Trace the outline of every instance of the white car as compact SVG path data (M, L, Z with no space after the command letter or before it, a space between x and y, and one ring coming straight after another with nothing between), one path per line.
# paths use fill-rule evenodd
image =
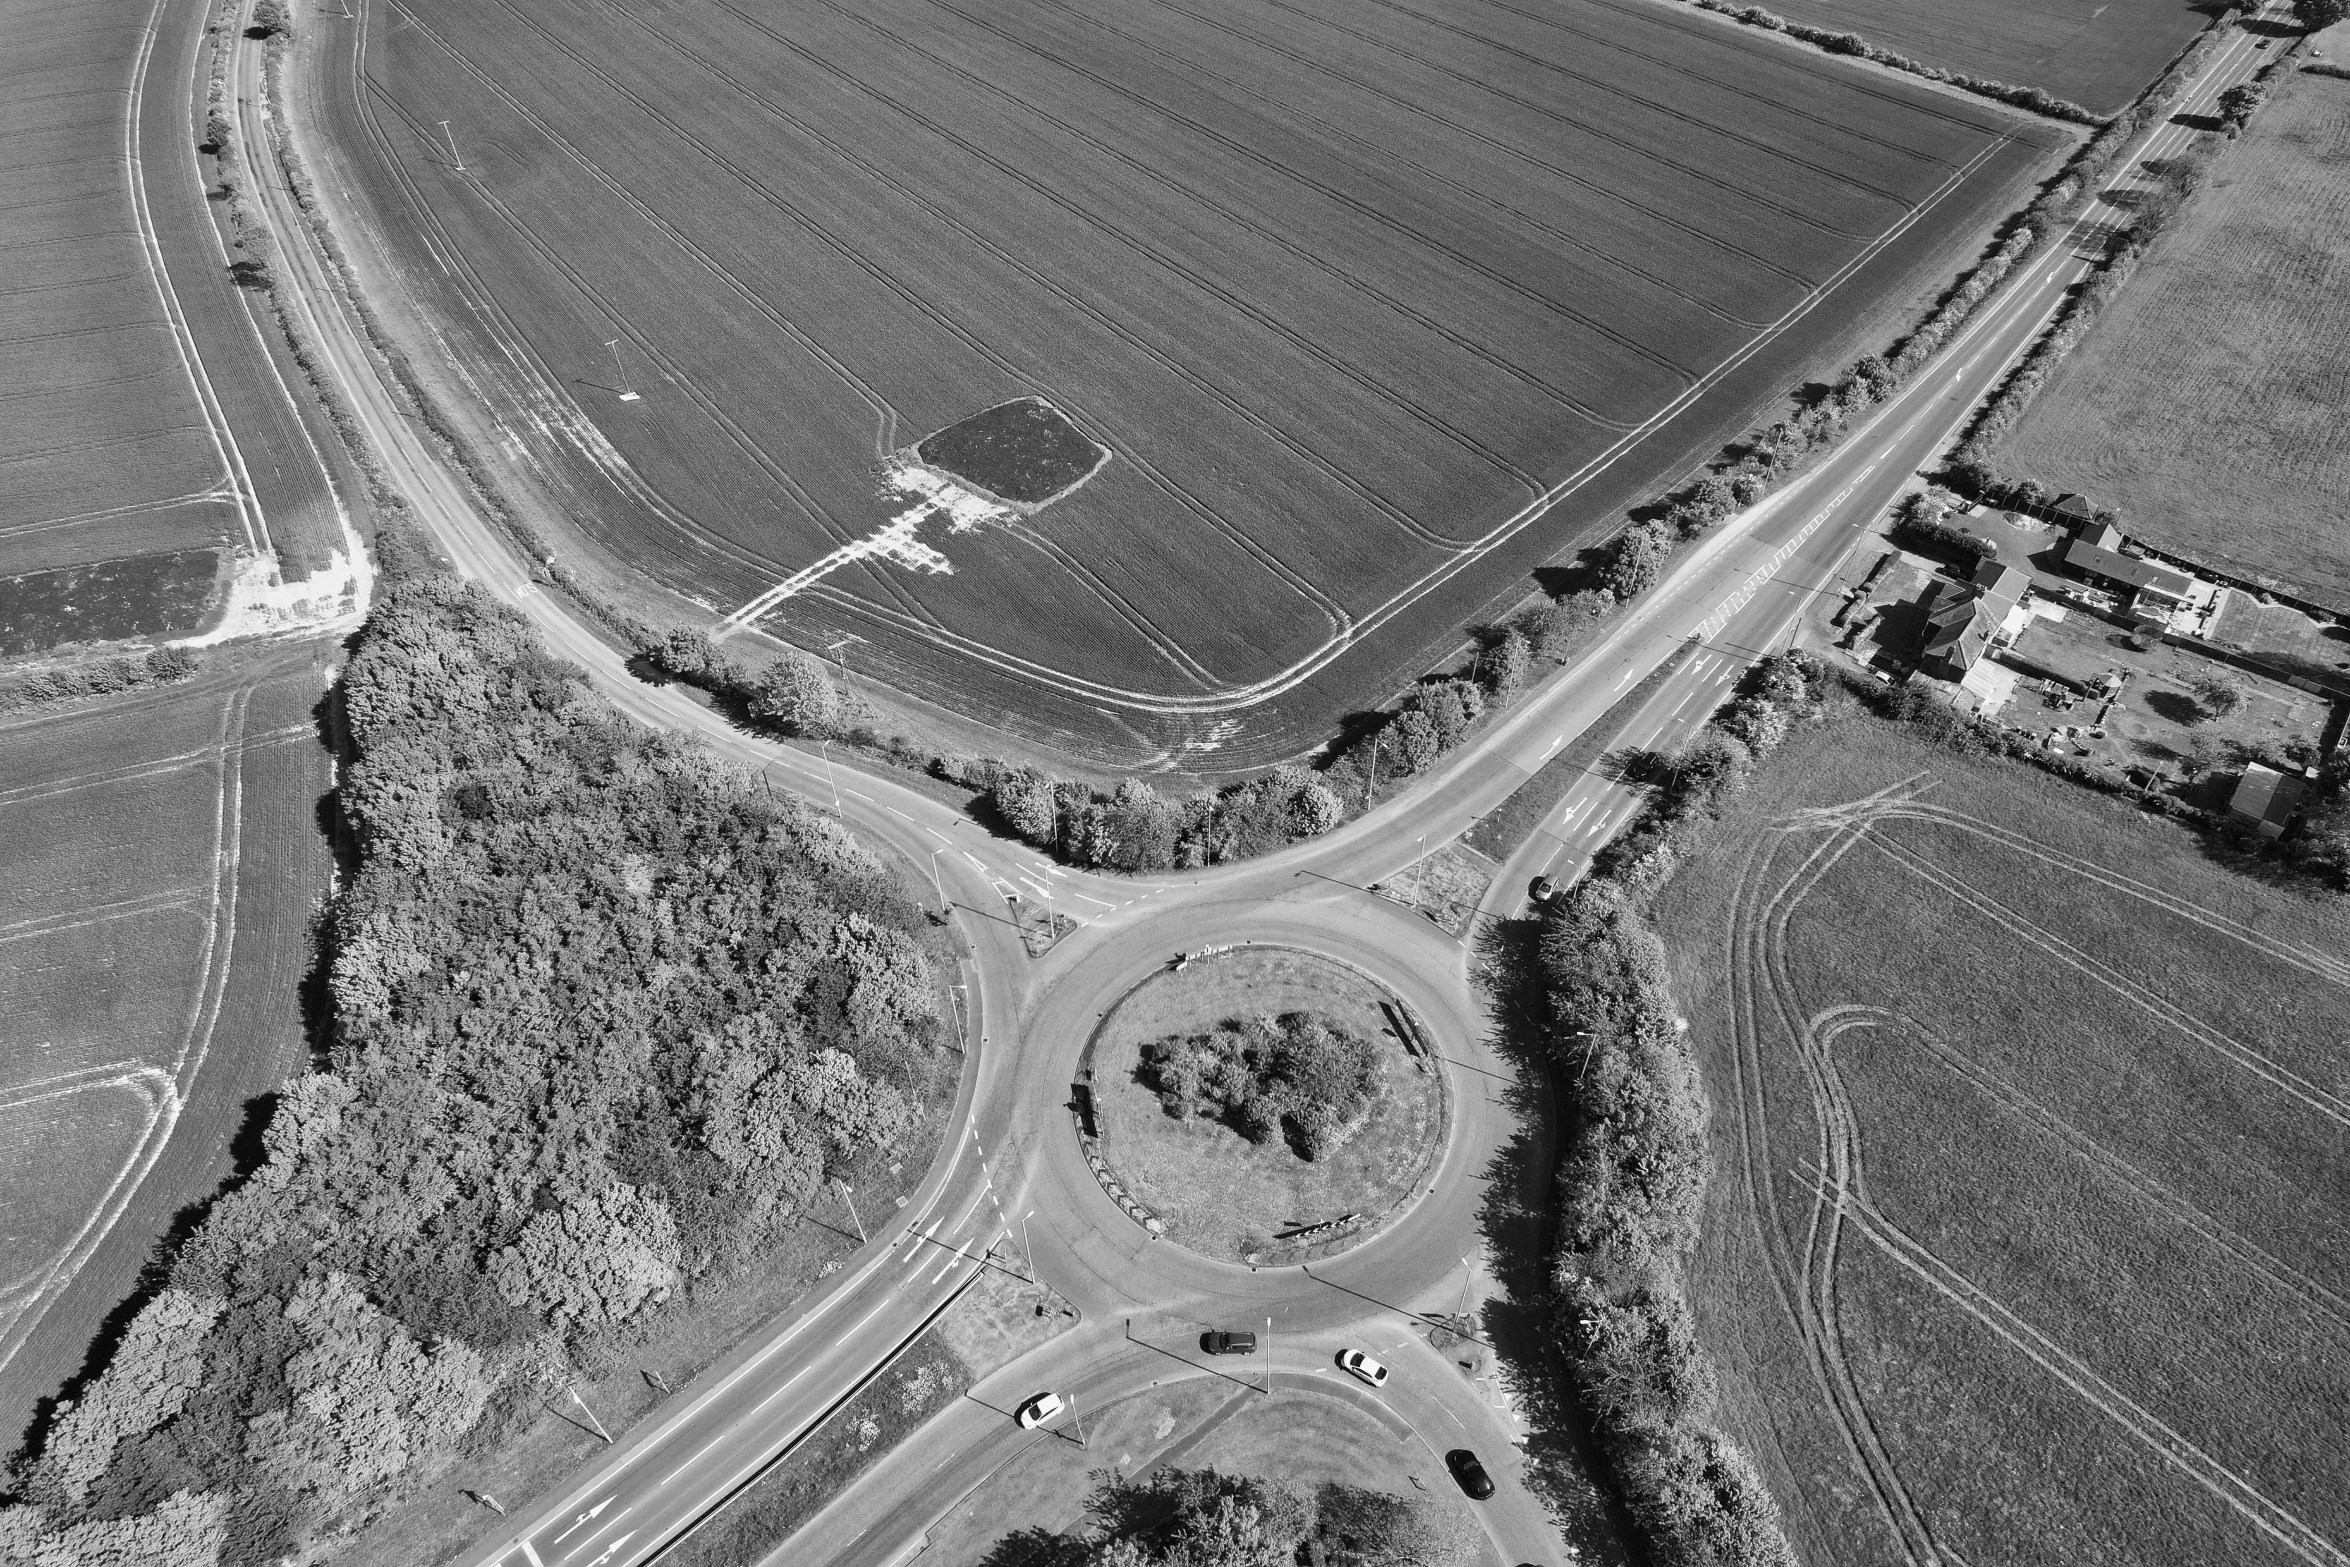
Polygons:
M1068 1406L1060 1394L1047 1392L1037 1396L1019 1408L1015 1418L1022 1428L1035 1429L1057 1417Z
M1390 1375L1389 1369L1379 1361L1358 1350L1347 1350L1340 1355L1339 1363L1342 1368L1374 1388L1383 1387Z

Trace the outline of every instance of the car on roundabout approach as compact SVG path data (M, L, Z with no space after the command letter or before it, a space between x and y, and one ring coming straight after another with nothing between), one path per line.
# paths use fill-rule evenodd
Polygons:
M1208 1353L1214 1355L1246 1355L1256 1353L1257 1339L1253 1332L1216 1330L1202 1334L1202 1347Z
M1446 1465L1464 1493L1472 1499L1483 1500L1494 1496L1495 1489L1494 1482L1473 1451L1464 1448L1449 1451L1445 1458Z
M1384 1387L1390 1376L1390 1370L1385 1365L1362 1351L1349 1349L1341 1352L1338 1357L1338 1366L1374 1388Z
M1046 1392L1036 1396L1020 1407L1014 1417L1023 1429L1036 1429L1060 1415L1067 1407L1066 1400L1058 1393Z

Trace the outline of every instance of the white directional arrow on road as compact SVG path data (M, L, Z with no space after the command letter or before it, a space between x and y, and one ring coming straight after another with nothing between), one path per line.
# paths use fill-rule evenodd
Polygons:
M554 1537L554 1541L559 1543L562 1539L599 1515L610 1505L611 1498L607 1497L588 1510L581 1513L575 1518L573 1523Z

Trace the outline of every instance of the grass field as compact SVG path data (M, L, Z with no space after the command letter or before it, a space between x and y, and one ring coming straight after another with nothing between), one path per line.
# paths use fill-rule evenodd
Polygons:
M139 636L187 636L200 628L217 593L221 552L211 549L193 549L35 572L0 580L0 658L42 650L69 641L100 641Z
M1962 759L1846 706L1828 729L1801 732L1685 858L1657 913L1713 1098L1714 1183L1692 1289L1702 1336L1722 1366L1727 1422L1763 1463L1804 1559L1822 1561L2340 1563L2350 1528L2335 1435L2350 1386L2350 1137L2350 904L2233 867L2184 829L2016 764Z
M1440 1078L1418 1068L1394 1038L1381 1007L1387 993L1359 973L1315 954L1279 948L1247 948L1195 960L1185 971L1159 974L1122 1000L1098 1032L1089 1057L1103 1156L1136 1199L1166 1222L1170 1239L1214 1257L1291 1262L1337 1254L1375 1235L1415 1192L1424 1171L1442 1151L1447 1115ZM1357 1131L1319 1160L1305 1161L1280 1136L1255 1144L1223 1121L1202 1116L1174 1121L1136 1074L1143 1043L1212 1029L1228 1018L1283 1015L1294 1010L1319 1014L1379 1046L1379 1093ZM1330 1239L1279 1242L1280 1233L1335 1220L1352 1211L1364 1220Z
M899 548L852 560L758 620L811 647L848 635L853 664L966 711L1017 712L1105 751L1152 751L1179 737L1235 754L1302 749L1503 590L1817 364L1824 342L1948 261L1941 251L2007 205L2062 132L1637 0L1428 9L1362 0L1325 8L1194 0L732 4L392 1L367 24L361 100L331 106L336 139L374 152L359 165L399 264L515 454L602 555L724 612L903 516L952 571ZM1111 460L1050 508L961 531L876 471L933 432L1019 396L1046 397ZM641 400L620 403L611 339ZM1837 285L1834 306L1789 319Z
M2350 444L2339 415L2350 391L2350 81L2299 74L2286 79L2243 137L2219 155L2210 185L2183 212L1998 449L1998 464L2119 509L2126 531L2188 558L2334 607L2350 607L2350 535L2342 527L2340 501L2350 484Z
M2210 24L2209 7L2193 0L1966 0L1776 0L1768 8L1796 22L1857 33L1880 47L1927 64L2020 86L2034 86L2100 114L2115 113L2147 86L2195 35Z
M0 23L11 43L0 63L0 120L12 154L0 180L0 252L9 262L0 293L0 354L9 368L0 392L0 579L101 562L134 562L223 545L275 553L290 578L305 575L345 541L320 453L267 346L258 314L232 280L199 160L195 81L204 7L192 4L0 1ZM69 615L59 640L92 639Z
M322 686L307 650L278 648L208 673L196 684L0 723L0 1048L0 1250L0 1430L11 1447L34 1405L79 1366L100 1321L128 1294L154 1243L180 1208L213 1190L230 1168L229 1146L262 1095L303 1059L299 985L312 960L308 916L327 889L330 863L315 811L330 778L311 712Z

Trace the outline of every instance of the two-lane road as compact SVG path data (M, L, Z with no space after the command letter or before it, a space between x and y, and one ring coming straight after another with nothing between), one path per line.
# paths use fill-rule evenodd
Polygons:
M1041 1270L1088 1310L1089 1322L1017 1368L1026 1381L1105 1398L1167 1376L1164 1358L1106 1335L1125 1308L1183 1308L1207 1319L1274 1315L1297 1340L1276 1358L1276 1376L1319 1377L1315 1360L1352 1335L1397 1335L1404 1315L1440 1300L1477 1228L1496 1151L1525 1132L1511 1066L1486 1053L1462 943L1358 887L1383 880L1486 813L1692 635L1704 645L1632 719L1630 740L1663 748L1701 721L1749 660L1780 636L1796 605L2042 327L2085 265L2061 246L1986 305L1960 339L1810 474L1686 552L1667 583L1616 621L1601 643L1388 803L1325 837L1240 866L1137 880L1077 874L982 832L950 806L898 781L743 732L679 690L648 687L567 605L546 595L378 370L360 325L285 188L256 180L286 270L288 306L400 492L457 566L531 617L551 650L580 664L612 702L640 721L688 733L842 815L944 887L969 943L970 1053L957 1131L906 1209L890 1215L848 1270L715 1368L546 1502L504 1524L464 1560L550 1567L631 1567L653 1557L853 1388L955 1289L1011 1217L1028 1214ZM1061 1108L1076 1052L1107 1002L1174 950L1239 939L1291 942L1361 964L1401 991L1436 1029L1455 1103L1454 1137L1428 1193L1379 1238L1323 1268L1249 1270L1150 1243L1086 1174ZM884 1492L925 1476L979 1473L1025 1440L999 1410L978 1404L942 1416L834 1508L833 1527L794 1556L884 1560L917 1542L921 1511L952 1491L946 1479L893 1498ZM1505 1561L1560 1559L1562 1542L1511 1479L1514 1426L1443 1366L1405 1364L1385 1406L1422 1440L1477 1447L1505 1487L1479 1514ZM1540 863L1573 870L1638 801L1596 779L1539 842ZM1084 923L1040 963L1029 960L1002 915L1014 889ZM2257 60L2242 37L2220 50L2189 102L2204 104ZM253 170L275 166L260 138L285 132L247 112L242 129ZM1522 855L1488 900L1506 913L1530 874ZM2176 138L2166 126L2140 154L2165 152ZM319 193L342 222L332 180Z

